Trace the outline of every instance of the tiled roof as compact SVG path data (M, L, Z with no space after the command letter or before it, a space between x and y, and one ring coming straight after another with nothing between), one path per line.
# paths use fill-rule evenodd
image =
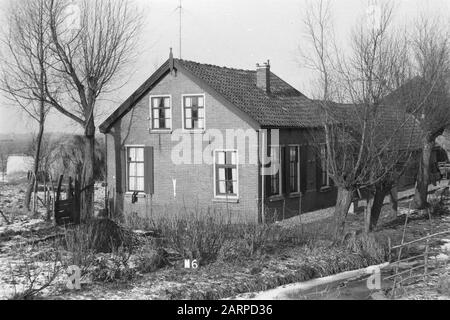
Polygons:
M257 87L256 82L256 71L250 70L242 70L197 63L190 61L175 59L176 63L180 65L198 78L204 81L217 92L235 106L248 115L262 126L273 127L316 127L321 125L318 115L317 108L313 102L300 92L271 72L270 87L270 95L264 90Z
M412 114L405 112L405 108L401 106L392 104L383 103L378 106L376 111L369 115L370 119L367 124L371 126L370 133L372 141L376 141L380 145L388 145L391 149L395 148L402 149L420 149L422 132L418 123ZM367 110L364 106L348 104L344 105L340 104L335 106L338 108L339 118L343 124L350 125L357 130L362 129L364 114Z
M208 86L223 98L248 116L262 127L279 128L314 128L321 127L323 122L320 102L311 100L273 73L271 73L270 86L270 93L256 86L256 70L242 70L178 59L173 59L173 68L183 70ZM100 126L101 132L106 132L114 123L118 119L131 109L139 99L156 85L161 78L168 74L172 65L172 60L169 59ZM396 110L396 107L386 107L381 114L382 127L385 135L388 132L395 132L396 128L402 123L403 112ZM398 131L398 139L405 145L409 144L411 133L416 141L418 132L415 121L410 117L404 127L403 133ZM350 118L355 118L350 112L358 112L359 108L352 107L348 105L335 105L345 123Z

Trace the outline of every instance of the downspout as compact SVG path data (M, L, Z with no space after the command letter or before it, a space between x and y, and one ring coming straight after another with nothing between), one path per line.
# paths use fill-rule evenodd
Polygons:
M261 158L261 162L260 160L261 166L260 172L261 182L261 200L262 198L261 205L261 214L262 222L264 225L265 221L265 204L264 206L265 200L265 186L264 165L263 160L265 159L264 154L265 147L264 149L265 142L264 135L262 131L261 138L260 148L261 154L260 153Z
M109 187L108 180L108 141L107 134L104 134L105 138L105 208L108 218L111 218L111 214L109 206L109 202L108 191Z

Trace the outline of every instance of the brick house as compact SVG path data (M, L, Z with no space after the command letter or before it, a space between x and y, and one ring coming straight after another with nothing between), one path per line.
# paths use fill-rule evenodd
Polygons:
M333 206L336 198L336 192L322 167L324 159L319 159L309 143L308 130L320 126L320 117L314 102L271 72L269 63L257 66L256 70L240 70L176 59L171 57L99 127L106 137L107 161L107 176L109 207L113 214L137 213L144 216L153 217L188 211L201 211L210 210L226 213L235 220L256 222L275 217L281 219L305 212ZM263 157L265 148L273 163L281 164L268 169L257 160ZM277 132L280 143L271 143L275 138Z
M105 134L107 161L107 189L109 209L113 216L133 213L152 218L185 212L215 211L235 221L258 222L275 219L279 220L303 213L335 206L337 191L327 174L325 145L319 151L310 133L323 125L317 102L310 99L270 71L270 64L257 65L256 70L240 70L172 58L172 52L169 59L134 92L99 128ZM405 124L406 132L397 136L399 144L414 150L416 160L420 155L420 132L414 119L409 117ZM380 119L386 132L395 132L401 119L405 120L405 112L400 110L391 101L379 107L384 108ZM413 160L398 183L399 190L414 184L418 162ZM338 105L344 112L346 105Z

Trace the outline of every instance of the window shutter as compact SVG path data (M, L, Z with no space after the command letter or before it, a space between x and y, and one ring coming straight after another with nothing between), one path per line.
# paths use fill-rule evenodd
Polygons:
M321 153L320 155L317 151L316 153L316 158L315 156L316 162L316 187L318 191L324 186L322 183L322 172L324 169L322 168Z
M270 196L271 192L271 175L264 175L263 178L265 185L265 196L266 198Z
M307 180L308 176L307 169L307 146L301 146L300 149L300 191L304 194L307 190Z
M316 158L315 151L313 147L308 145L307 150L307 178L306 176L307 184L307 191L317 190L316 189L317 184L316 181L317 177Z
M144 170L145 188L145 192L147 195L154 194L154 148L152 147L145 147L144 150L144 158L145 166Z
M126 193L127 189L127 151L125 147L122 148L121 147L119 153L120 161L120 173L121 174L116 177L116 184L117 192L121 194Z
M283 184L282 182L283 188L283 194L287 194L291 193L290 186L290 147L287 146L283 148L284 150L282 161L283 173Z

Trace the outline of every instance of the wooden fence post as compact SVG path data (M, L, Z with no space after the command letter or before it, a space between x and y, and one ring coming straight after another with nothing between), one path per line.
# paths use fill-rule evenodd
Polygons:
M428 276L428 267L429 245L429 238L427 238L426 241L425 251L424 258L424 279L427 280ZM428 232L427 237L431 236L430 235Z

